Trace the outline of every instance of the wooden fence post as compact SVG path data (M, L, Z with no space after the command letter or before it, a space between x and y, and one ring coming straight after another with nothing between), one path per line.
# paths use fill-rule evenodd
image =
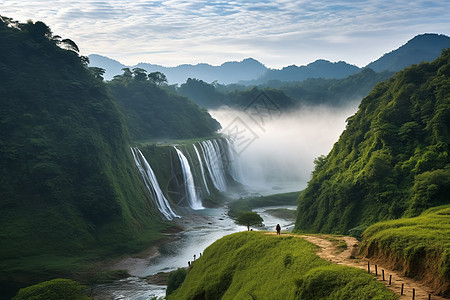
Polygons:
M403 295L404 287L404 283L402 283L401 288L401 295Z
M413 288L412 293L412 300L416 299L415 298L415 288Z
M390 275L389 278L389 285L391 285L392 275Z
M382 281L385 281L385 277L384 270L382 270Z
M368 269L368 273L370 274L370 264L369 260L367 265Z
M377 267L377 265L375 265L375 272L376 276L378 276Z

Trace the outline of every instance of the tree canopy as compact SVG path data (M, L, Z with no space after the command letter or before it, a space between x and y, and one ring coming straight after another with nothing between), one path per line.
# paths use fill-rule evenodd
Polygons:
M245 212L243 213L237 217L236 222L238 224L243 226L247 226L248 231L250 230L250 226L262 226L263 222L263 220L260 215L255 212Z
M145 140L161 138L187 138L211 136L220 129L220 125L216 120L211 117L209 113L188 99L167 91L163 86L166 79L164 74L157 72L151 73L145 76L145 70L138 68L131 70L124 68L124 74L115 76L115 78L107 84L109 89L117 102L119 108L123 114L132 139L137 140Z

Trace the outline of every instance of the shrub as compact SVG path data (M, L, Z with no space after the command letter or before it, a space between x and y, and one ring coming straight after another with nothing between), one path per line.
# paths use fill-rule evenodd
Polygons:
M69 279L56 279L47 281L31 286L21 289L16 296L11 299L14 300L43 300L41 299L50 300L83 300L92 299L85 294L86 287L77 282Z
M175 271L170 273L170 274L168 278L167 286L166 295L170 295L174 291L179 288L184 281L187 274L187 270L183 268L179 268Z

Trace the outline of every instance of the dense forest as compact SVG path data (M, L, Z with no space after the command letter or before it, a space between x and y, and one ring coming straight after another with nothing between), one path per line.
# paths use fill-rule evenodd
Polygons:
M129 135L122 115L101 78L99 70L87 68L87 58L79 55L77 46L74 42L52 34L51 29L41 22L18 23L3 16L0 20L0 136L0 234L1 239L0 256L0 290L3 297L19 287L78 270L81 261L95 259L110 253L116 254L140 249L159 237L162 230L168 226L161 221L135 169L129 146Z
M126 124L129 130L130 135L133 140L145 140L163 138L175 139L211 136L220 129L220 125L216 120L212 119L208 112L197 105L188 99L171 92L164 88L166 81L165 75L159 72L154 72L147 74L144 69L136 68L132 70L124 67L122 75L116 75L112 81L108 82L107 86L116 100L119 108L125 117Z
M300 195L296 224L296 230L313 232L354 233L360 232L368 225L381 220L393 219L405 216L416 216L427 208L449 203L450 185L450 161L449 156L450 132L450 49L443 51L441 56L431 63L422 63L405 69L388 80L377 85L367 97L363 99L356 114L348 118L346 128L339 140L328 155L319 157L315 161L315 169L305 191Z
M237 108L244 108L251 103L262 90L276 103L282 108L287 109L297 108L303 105L309 106L322 105L333 106L335 107L348 105L360 100L370 92L376 84L387 79L393 75L393 72L386 71L377 73L370 69L365 69L360 72L342 79L310 78L300 82L285 82L273 80L259 86L247 86L235 84L223 85L216 83L210 84L198 79L194 79L190 78L176 90L179 94L187 97L199 105L206 108L215 109L224 105Z

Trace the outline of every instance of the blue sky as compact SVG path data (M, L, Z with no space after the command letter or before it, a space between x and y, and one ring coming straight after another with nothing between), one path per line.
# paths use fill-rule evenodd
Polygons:
M141 0L128 1L116 0L106 1L24 0L0 0L0 14L24 22L29 19L42 21L51 27L53 33L75 41L84 55L96 53L107 56L129 65L144 62L173 66L185 63L207 63L218 65L224 62L252 57L272 68L278 68L292 64L303 65L320 58L335 61L343 60L361 67L404 44L415 35L425 33L438 33L450 36L450 0L425 1L397 0L370 0L366 1L344 0L329 1L325 0L292 1L288 0L212 1L196 0L192 1L170 0L165 1Z

